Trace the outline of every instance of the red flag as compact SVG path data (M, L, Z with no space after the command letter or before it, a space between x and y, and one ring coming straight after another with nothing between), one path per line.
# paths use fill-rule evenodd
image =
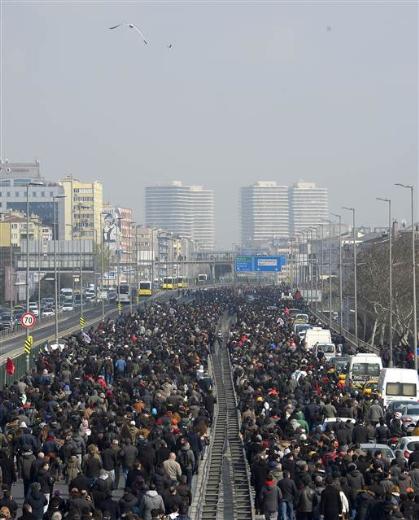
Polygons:
M7 374L11 376L14 375L16 369L15 365L13 361L10 357L8 357L6 362L6 366L5 369Z

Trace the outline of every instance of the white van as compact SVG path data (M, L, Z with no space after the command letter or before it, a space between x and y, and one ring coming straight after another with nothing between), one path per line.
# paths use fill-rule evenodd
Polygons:
M331 334L330 330L319 327L314 327L306 331L304 345L307 350L312 350L316 343L327 344L332 344Z
M351 386L355 388L361 388L367 383L378 383L380 372L383 368L381 359L378 355L371 353L360 353L349 358L348 380Z
M319 352L323 352L325 361L328 361L334 358L338 355L337 352L336 346L332 343L316 343L315 347L314 348L314 354L317 358L319 353Z
M378 386L378 390L383 401L384 406L386 406L392 401L399 400L417 402L419 401L419 377L417 371L413 369L389 368L383 368L380 373Z

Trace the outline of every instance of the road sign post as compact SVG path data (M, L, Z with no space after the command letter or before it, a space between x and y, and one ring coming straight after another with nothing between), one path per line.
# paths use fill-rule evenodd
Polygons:
M86 322L85 318L82 316L80 316L80 320L79 321L81 330L83 330L84 326L85 326Z
M21 326L28 329L28 328L32 328L36 323L36 317L33 313L29 312L25 312L21 317L19 321L20 321Z

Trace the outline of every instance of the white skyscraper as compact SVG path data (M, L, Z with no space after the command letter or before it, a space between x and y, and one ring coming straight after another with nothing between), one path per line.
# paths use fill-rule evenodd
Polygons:
M209 190L201 186L191 186L190 189L193 225L192 237L197 243L198 248L202 251L209 251L214 250L214 245L215 239L214 232L215 228L214 221L214 195L212 190Z
M214 246L214 200L213 191L199 186L183 186L180 181L174 181L167 185L145 187L145 222L148 227L155 226L185 237L195 239L200 250L212 250Z
M289 236L288 186L279 186L275 181L258 181L255 184L241 188L241 239L242 245L247 246L269 243L278 238L285 238Z
M327 219L329 215L328 202L328 192L327 188L317 187L315 183L307 182L296 182L289 190L290 224L290 233L293 235L304 229L321 224L323 219Z

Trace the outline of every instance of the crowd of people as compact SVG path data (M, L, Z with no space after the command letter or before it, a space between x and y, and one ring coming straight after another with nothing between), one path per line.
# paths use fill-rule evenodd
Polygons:
M280 302L279 291L265 288L241 298L236 305L237 321L230 333L229 347L242 420L242 436L250 468L257 512L267 519L292 520L337 520L341 519L362 520L419 519L419 446L407 459L402 452L396 452L396 459L386 459L387 451L360 449L363 443L385 443L392 437L399 437L406 434L399 413L387 415L376 395L364 395L340 385L337 372L322 359L318 359L300 345L298 337L293 334L285 302ZM325 427L326 418L331 424Z
M41 520L148 520L166 518L189 519L188 512L192 500L191 487L193 476L197 474L208 442L208 433L215 401L207 371L209 345L213 342L218 322L223 309L222 295L213 290L189 301L154 302L132 314L122 314L116 319L100 323L97 328L74 335L66 339L64 348L42 349L31 373L0 390L0 519ZM16 485L23 485L24 502L19 504L12 496ZM65 484L69 492L59 492Z

